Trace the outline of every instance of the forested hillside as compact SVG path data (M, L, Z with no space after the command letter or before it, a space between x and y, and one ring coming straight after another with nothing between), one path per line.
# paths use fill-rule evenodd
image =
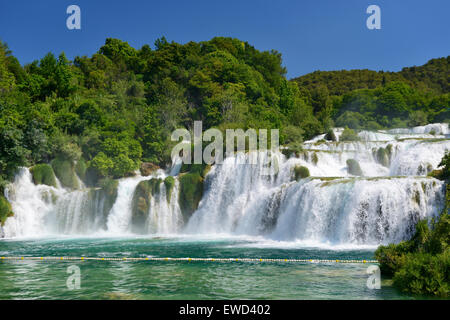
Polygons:
M23 67L3 42L0 47L0 179L11 180L17 167L50 163L56 173L74 170L89 185L96 185L105 178L116 178L128 175L139 168L141 162L150 162L163 166L170 164L170 133L177 127L191 128L194 120L203 120L203 128L280 128L282 144L297 144L336 125L354 128L376 128L408 125L418 125L450 119L449 74L448 65L449 57L431 60L425 66L406 68L398 73L386 73L363 70L331 72L316 72L290 81L286 80L281 54L276 51L261 52L246 42L229 38L215 38L206 42L179 44L161 38L156 41L153 47L146 45L139 49L132 48L128 43L117 39L108 39L98 52L90 57L77 57L70 62L62 52L57 58L52 53ZM66 178L68 185L76 182Z
M291 80L297 83L301 91L305 93L307 103L313 106L315 113L320 118L322 114L331 115L338 126L348 126L355 129L365 128L372 129L380 129L386 127L400 127L422 125L432 122L446 122L450 117L450 102L449 97L450 81L450 56L445 58L433 59L422 66L416 67L405 67L399 72L389 72L365 70L317 71Z

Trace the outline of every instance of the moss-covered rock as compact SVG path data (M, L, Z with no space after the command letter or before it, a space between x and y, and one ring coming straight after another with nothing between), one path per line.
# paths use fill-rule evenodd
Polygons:
M192 214L198 207L198 205L203 195L203 179L201 175L197 172L188 173L181 175L179 180L180 184L179 204L183 214L185 221L187 221Z
M294 169L294 179L298 181L301 179L302 179L306 178L310 176L310 173L308 168L304 166L295 166Z
M385 150L389 159L393 158L392 157L393 151L393 146L394 145L390 144L386 146Z
M6 221L7 218L13 216L13 213L11 205L8 201L4 196L0 196L0 225L3 226Z
M375 154L376 161L382 165L386 167L389 167L390 163L389 154L388 152L385 148L381 147L379 148L378 148Z
M362 176L363 174L363 173L357 160L353 159L349 159L345 162L347 163L347 167L348 173L357 176Z
M38 164L34 166L30 169L31 176L32 174L33 181L36 185L40 185L41 184L50 186L55 187L57 187L56 179L55 174L51 166L47 164Z
M148 215L150 206L151 195L150 188L147 181L141 181L137 186L134 192L132 202L132 231L134 232L141 233L145 231L144 225L147 220Z
M146 223L148 216L150 208L150 203L152 196L153 196L160 192L160 186L163 181L162 179L157 179L153 178L153 179L142 181L138 184L134 192L132 202L132 231L136 233L144 233L146 230Z
M102 177L99 171L95 168L91 166L88 166L85 173L84 183L85 183L87 187L98 187L99 185L99 183L102 179Z
M113 206L116 201L118 194L118 180L107 178L105 178L100 180L98 184L99 188L94 189L90 189L90 196L94 199L98 197L98 199L104 199L102 205L98 208L101 208L102 222L103 225L106 229L106 226L108 215ZM96 217L100 212L95 212ZM96 207L95 210L99 210Z
M102 191L104 191L106 195L113 197L117 197L118 184L118 180L107 178L103 179L99 182L99 185Z
M77 178L75 172L75 166L71 161L59 158L55 158L51 163L53 169L56 176L64 187L72 189L78 189L80 186Z
M168 203L170 203L170 201L173 189L175 184L175 180L174 177L170 176L169 176L165 178L164 182L166 190L166 198Z

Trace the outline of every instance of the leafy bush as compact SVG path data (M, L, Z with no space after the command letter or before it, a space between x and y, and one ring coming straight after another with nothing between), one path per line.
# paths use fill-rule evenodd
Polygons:
M415 111L410 114L409 119L408 125L412 127L418 126L422 126L427 124L428 122L427 115L428 114L421 110L417 110L419 111Z
M345 128L340 136L339 141L359 141L360 139L360 138L354 130L349 128Z
M404 261L399 270L394 274L393 281L394 285L402 291L419 295L432 295L447 298L450 293L450 281L449 277L450 263L450 250L448 250L443 253L435 255L424 253L411 253L403 256Z
M420 294L435 295L443 297L448 297L449 293L450 247L450 215L447 213L443 213L437 223L432 223L433 227L430 231L427 220L423 220L418 223L416 227L416 232L413 238L409 241L404 241L397 244L390 244L387 246L381 246L375 251L375 256L379 263L382 273L393 277L394 285L403 291L414 294Z
M103 177L107 177L114 166L112 159L108 158L103 152L99 152L92 160L89 166L96 170L99 176Z
M366 120L366 119L363 115L358 112L348 111L346 111L340 116L336 119L336 125L341 127L345 127L353 129L359 129L363 127Z
M11 205L8 201L4 196L0 195L0 226L3 226L5 222L8 217L13 216Z
M390 244L386 246L379 246L375 252L375 257L380 264L380 269L383 274L392 276L404 263L405 259L405 254L412 252L413 248L412 243L407 241L403 241L397 244Z

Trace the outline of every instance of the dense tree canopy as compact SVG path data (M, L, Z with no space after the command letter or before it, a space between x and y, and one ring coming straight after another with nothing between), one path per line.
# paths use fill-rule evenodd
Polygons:
M322 118L324 114L336 120L336 124L340 126L346 125L356 129L362 128L377 129L384 127L395 127L411 125L422 125L431 122L445 122L450 118L450 102L449 97L450 81L450 56L445 58L433 59L422 66L404 68L399 72L379 72L368 70L318 71L293 79L308 98L307 102L313 106L317 117Z

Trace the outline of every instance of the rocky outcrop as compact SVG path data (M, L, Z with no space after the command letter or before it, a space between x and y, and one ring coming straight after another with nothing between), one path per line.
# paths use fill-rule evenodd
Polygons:
M79 189L80 185L75 172L75 166L71 161L59 158L55 158L51 163L51 165L56 176L60 181L62 186L71 189L76 190L74 189Z
M389 167L390 165L390 161L392 154L392 145L390 144L385 148L381 147L377 149L373 149L373 155L376 161L380 164L386 167Z
M50 165L46 164L37 164L30 169L30 173L32 174L33 182L37 185L43 184L48 186L57 187L56 179L55 174L53 169Z
M153 196L160 192L160 186L163 180L154 178L153 179L142 181L138 184L135 190L133 195L132 206L132 217L131 221L132 227L132 232L139 233L144 233L146 230L146 224L150 208L150 203L152 196Z
M7 218L12 216L14 215L12 209L11 205L5 197L1 195L0 198L0 226L3 226L6 221Z
M168 203L170 203L170 201L173 189L175 185L175 181L174 177L170 176L169 176L165 178L164 182L166 190L166 198Z
M152 163L148 162L143 162L142 164L141 162L140 171L142 176L149 176L154 172L159 169L160 169L160 167Z
M302 179L306 178L310 176L310 173L308 168L304 166L295 166L294 169L294 179L298 181L301 179Z
M203 184L204 180L202 176L197 172L182 174L179 179L180 183L179 205L183 215L185 222L188 221L193 212L197 209L200 201L203 195Z
M363 174L363 173L357 160L353 159L349 159L345 162L347 163L347 167L348 173L357 176L362 176Z

